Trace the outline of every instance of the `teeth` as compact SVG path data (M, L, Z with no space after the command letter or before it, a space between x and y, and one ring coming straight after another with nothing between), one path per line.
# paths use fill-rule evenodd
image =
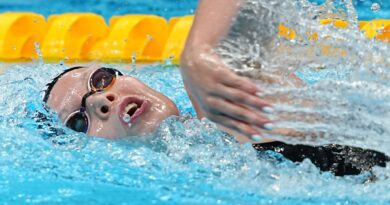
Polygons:
M126 114L125 114L122 119L123 119L123 121L127 123L130 122L131 118L130 115Z
M127 113L131 110L134 109L138 109L138 105L136 103L132 103L128 105L127 105L125 109L125 113Z
M122 118L124 122L129 123L129 127L131 127L130 120L131 120L131 116L130 114L135 112L138 108L138 105L135 103L130 103L130 104L126 106L123 114L123 118Z

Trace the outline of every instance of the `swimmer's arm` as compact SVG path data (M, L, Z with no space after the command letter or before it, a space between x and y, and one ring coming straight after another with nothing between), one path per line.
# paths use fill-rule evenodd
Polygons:
M214 48L218 43L225 35L229 29L240 7L243 0L200 0L200 2L197 10L192 28L186 44L186 48L191 48L184 51L188 51L192 49L207 49Z
M237 75L222 62L218 55L213 52L213 49L226 34L230 28L234 18L239 10L243 0L200 0L199 6L184 50L181 59L181 71L186 89L197 112L199 118L206 117L222 126L229 128L243 135L248 138L261 134L258 128L262 128L264 124L269 122L262 111L264 107L269 107L269 104L255 95L256 93L261 91L254 82L246 78Z
M200 0L199 4L191 30L186 43L186 46L182 55L182 65L188 65L193 57L197 53L210 52L226 34L230 28L234 17L236 16L240 6L243 0ZM186 88L190 96L192 102L197 113L197 117L200 119L206 116L205 112L201 109L198 103L191 94L190 90ZM214 57L218 58L217 56Z
M183 60L181 64L185 66L182 68L189 67L185 65L188 65L193 58L194 53L203 53L205 49L208 52L217 45L220 40L225 36L231 25L233 19L236 15L239 9L242 0L200 0L193 24L189 35L186 44L186 46L182 55ZM200 107L198 103L194 98L190 91L186 85L186 89L190 97L199 119L206 117L205 113ZM221 9L221 6L225 8Z

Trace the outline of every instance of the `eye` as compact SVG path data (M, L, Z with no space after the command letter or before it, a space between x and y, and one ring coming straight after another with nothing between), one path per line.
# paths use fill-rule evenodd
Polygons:
M101 90L110 86L111 82L112 83L115 76L115 73L111 73L107 71L104 69L99 69L95 71L91 77L90 82L91 87L98 90Z
M65 124L67 127L75 131L80 132L86 133L88 129L88 119L86 115L80 112L78 112L69 117Z

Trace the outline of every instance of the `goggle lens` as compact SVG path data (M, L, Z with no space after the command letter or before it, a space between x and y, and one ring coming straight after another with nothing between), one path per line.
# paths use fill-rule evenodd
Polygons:
M88 129L88 119L84 112L77 112L70 116L66 122L66 126L71 129L75 130L77 132L82 132L86 133Z
M115 82L116 74L120 75L122 74L118 71L113 69L105 68L101 68L97 70L91 75L90 82L91 89L96 91L99 90L103 90L110 87Z

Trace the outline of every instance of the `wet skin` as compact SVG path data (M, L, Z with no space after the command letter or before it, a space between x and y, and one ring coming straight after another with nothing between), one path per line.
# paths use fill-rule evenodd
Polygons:
M87 98L86 103L86 110L89 120L88 135L109 138L117 138L129 136L141 136L153 132L161 122L168 117L174 115L179 115L179 112L175 104L167 97L149 87L139 80L130 76L118 76L114 84L107 91L95 93ZM53 110L57 112L60 118L64 122L74 112L80 109L83 96L90 91L89 84L89 79L91 75L99 67L88 67L70 71L61 77L54 86L48 99L47 103ZM127 109L136 103L138 105L136 113L132 113L130 121L125 116Z

